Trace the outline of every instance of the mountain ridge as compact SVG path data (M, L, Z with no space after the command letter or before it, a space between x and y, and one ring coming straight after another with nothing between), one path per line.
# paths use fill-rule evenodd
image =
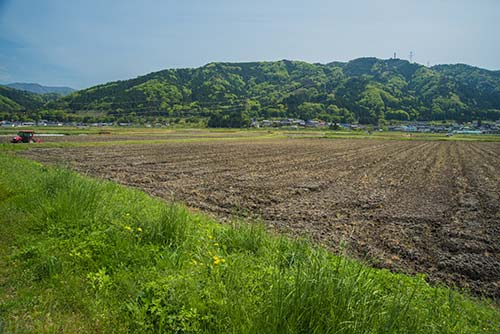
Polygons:
M460 121L500 119L500 71L492 71L464 64L438 65L429 67L399 59L380 59L372 57L364 57L345 62L333 62L322 64L291 60L256 62L213 62L197 68L166 69L129 79L105 83L77 91L56 100L45 102L43 109L58 110L74 115L79 115L95 113L108 120L120 118L151 120L162 118L193 118L213 120L210 124L217 126L247 125L250 118L286 118L319 119L338 122L358 122L368 124L375 124L389 120L451 120ZM236 119L241 121L231 122L227 119Z
M77 90L70 87L62 86L46 86L36 83L26 83L16 82L14 83L10 83L3 86L5 86L19 90L27 91L32 93L41 94L56 93L65 96Z

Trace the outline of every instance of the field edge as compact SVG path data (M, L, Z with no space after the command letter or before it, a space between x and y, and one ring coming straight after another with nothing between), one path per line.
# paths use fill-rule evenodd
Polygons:
M334 255L305 241L270 235L263 227L242 224L222 225L202 215L188 212L182 205L165 203L150 197L141 191L85 177L64 169L50 167L5 153L0 153L0 216L4 231L1 236L0 267L2 291L0 297L0 330L45 333L54 332L158 332L162 330L185 332L292 332L309 331L354 333L364 330L372 332L457 333L479 332L494 333L499 330L500 309L491 301L465 296L444 287L432 287L420 276L413 277L370 268L358 262Z

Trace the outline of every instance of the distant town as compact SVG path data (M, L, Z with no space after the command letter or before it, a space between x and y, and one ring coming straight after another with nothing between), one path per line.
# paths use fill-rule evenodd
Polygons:
M293 119L282 119L280 120L272 120L252 121L252 126L257 128L276 127L290 127L295 130L300 127L307 128L327 128L335 130L356 130L381 131L385 130L390 131L427 133L446 133L469 134L500 134L500 121L493 123L485 123L478 121L461 124L453 123L438 125L434 122L408 122L395 125L390 125L382 127L352 123L332 123L321 121Z
M288 119L258 120L252 119L250 128L281 128L291 130L310 128L349 131L391 131L417 133L437 133L460 134L500 134L500 120L495 122L485 122L477 121L459 124L460 123L441 123L420 121L418 122L401 122L397 124L382 126L377 126L352 123L336 123L314 120L306 120L287 118ZM137 126L150 128L155 127L168 127L173 125L167 122L139 124L124 122L106 122L92 123L70 122L58 122L43 120L36 122L30 122L12 121L2 120L0 123L1 128L18 127L113 127L128 127Z

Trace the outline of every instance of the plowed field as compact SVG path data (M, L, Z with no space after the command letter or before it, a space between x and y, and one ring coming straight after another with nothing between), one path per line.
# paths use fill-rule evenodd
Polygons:
M201 142L66 148L35 148L23 154L42 162L67 164L78 171L140 188L151 194L168 199L172 198L223 217L235 214L261 218L268 226L290 233L305 233L331 248L368 261L374 265L412 273L426 273L430 280L467 288L476 293L498 298L500 294L500 143L412 141L293 139L253 140Z

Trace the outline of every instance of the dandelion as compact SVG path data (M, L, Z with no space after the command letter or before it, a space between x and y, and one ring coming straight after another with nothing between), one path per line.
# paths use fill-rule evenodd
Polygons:
M131 232L132 230L132 228L131 227L127 225L128 226L124 226L124 230L125 228L126 230Z
M219 245L219 243L215 242L214 245L216 247L220 246Z
M138 232L142 232L143 231L141 227L138 227L137 230Z
M225 259L218 257L220 256L215 255L214 257L213 255L213 263L214 265L218 265L222 263L225 263Z
M209 239L213 239L213 236L211 235L208 236Z
M126 213L126 216L129 217L130 215L130 213Z

